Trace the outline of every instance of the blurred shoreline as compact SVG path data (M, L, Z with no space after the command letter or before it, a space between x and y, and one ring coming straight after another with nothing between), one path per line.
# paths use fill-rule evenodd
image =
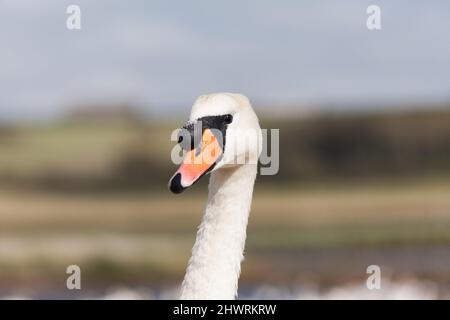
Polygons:
M276 120L262 120L263 127L280 128L280 173L275 176L259 176L256 184L241 284L243 298L294 298L373 297L412 297L449 298L450 270L450 232L450 109L401 113L353 115L334 115ZM170 132L177 127L175 123L156 123L120 113L106 114L101 111L88 114L46 125L9 127L0 130L0 290L0 297L83 298L87 297L106 298L122 297L151 298L170 297L183 275L206 199L206 178L180 198L168 193L166 184L175 167L170 161L170 152L176 142L170 141ZM371 264L381 264L390 287L382 293L362 293L366 267ZM65 291L65 268L72 264L81 265L86 290L78 295Z

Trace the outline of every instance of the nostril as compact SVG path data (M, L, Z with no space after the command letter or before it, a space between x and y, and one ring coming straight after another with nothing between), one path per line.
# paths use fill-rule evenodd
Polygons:
M177 173L171 180L169 183L169 187L170 191L176 194L178 194L184 191L186 189L182 186L181 181L181 174L179 173Z

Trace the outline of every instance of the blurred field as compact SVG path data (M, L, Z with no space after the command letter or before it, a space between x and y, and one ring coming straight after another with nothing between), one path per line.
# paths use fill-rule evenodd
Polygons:
M258 178L250 222L242 280L243 288L257 283L280 284L306 283L327 284L364 279L368 264L381 264L396 277L410 274L446 285L450 284L450 189L449 152L446 148L450 140L450 113L440 111L427 115L343 117L332 120L319 118L265 123L264 127L281 128L281 167L279 176ZM116 285L173 286L181 280L206 199L206 180L180 196L170 195L165 185L175 167L170 161L171 142L170 133L178 124L128 121L71 121L51 125L4 127L0 134L0 293L19 287L65 289L65 268L71 264L81 265L85 287L93 290Z

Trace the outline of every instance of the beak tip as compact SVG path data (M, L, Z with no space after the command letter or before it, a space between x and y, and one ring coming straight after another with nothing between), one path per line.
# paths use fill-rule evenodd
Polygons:
M181 175L182 174L178 173L169 181L169 189L172 193L177 194L179 194L183 192L186 188L182 186L181 181Z

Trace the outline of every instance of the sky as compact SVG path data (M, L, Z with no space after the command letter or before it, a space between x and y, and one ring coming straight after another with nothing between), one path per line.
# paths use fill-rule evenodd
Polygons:
M186 116L195 98L201 94L223 91L244 93L261 108L273 109L277 106L294 109L309 106L317 108L363 108L414 103L438 103L450 101L450 1L391 0L385 1L344 0L278 1L252 0L207 1L81 0L0 0L0 119L43 119L61 116L75 105L85 105L128 103L137 105L153 116ZM381 30L371 31L366 28L366 7L376 3L381 9ZM81 8L81 30L67 30L66 25L66 8L73 3Z

